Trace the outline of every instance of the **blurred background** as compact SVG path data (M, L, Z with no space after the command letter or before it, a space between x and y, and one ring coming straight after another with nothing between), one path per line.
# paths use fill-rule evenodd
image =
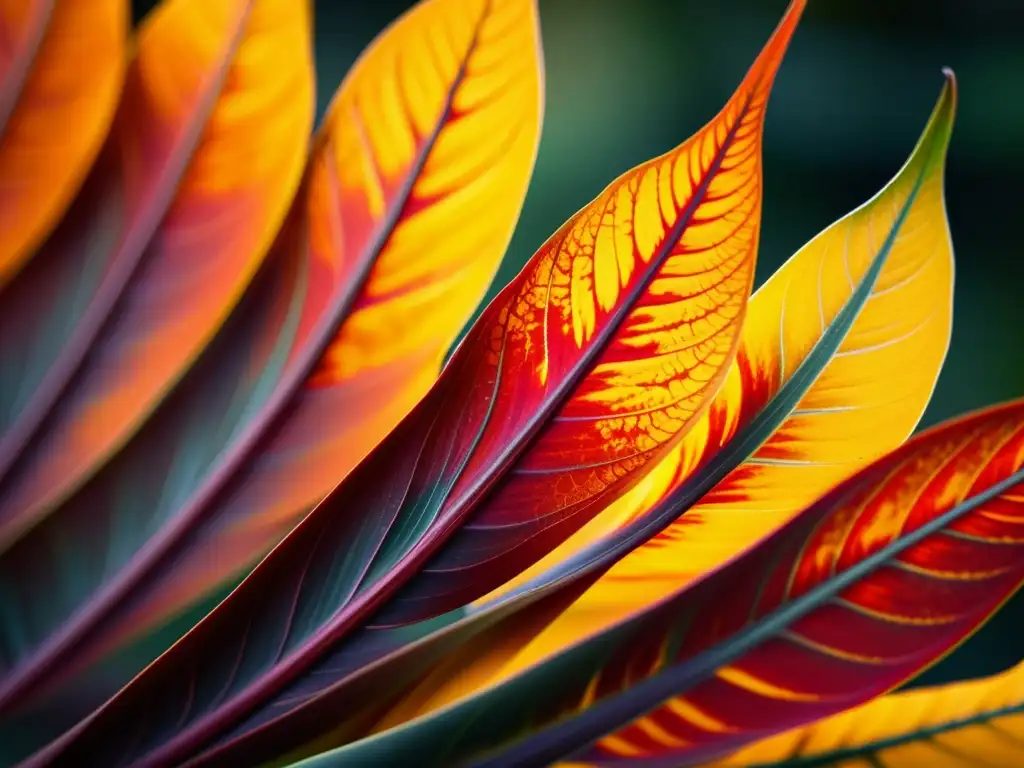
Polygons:
M941 66L952 66L959 77L961 98L947 175L947 204L957 262L954 332L947 363L922 426L986 404L1024 395L1024 323L1019 322L1024 270L1019 228L1024 218L1024 15L1023 0L812 0L777 80L767 118L765 149L765 195L758 277L759 283L814 234L873 195L899 169L924 125L942 83ZM786 6L784 0L539 0L547 76L545 120L537 165L519 227L490 295L504 285L552 232L621 172L679 143L713 116L731 93ZM413 3L401 0L316 0L316 57L321 115L349 65L383 27ZM1020 595L976 636L915 683L931 683L998 672L1024 657L1024 595ZM135 0L137 17L154 4L149 0Z

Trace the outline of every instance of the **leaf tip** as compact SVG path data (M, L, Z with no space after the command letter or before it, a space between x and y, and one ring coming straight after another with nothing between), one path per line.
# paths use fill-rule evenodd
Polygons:
M759 79L767 73L768 86L778 68L807 5L807 0L791 0L782 17L764 48L753 68L757 73Z
M956 75L950 67L943 67L941 71L945 79L943 86L923 135L920 148L924 149L927 145L932 148L928 153L931 157L933 163L944 164L946 154L950 140L956 111L958 96L958 89Z
M951 117L955 111L958 98L958 84L956 75L952 67L944 66L941 70L944 77L945 81L939 100L940 104L948 105L948 109Z

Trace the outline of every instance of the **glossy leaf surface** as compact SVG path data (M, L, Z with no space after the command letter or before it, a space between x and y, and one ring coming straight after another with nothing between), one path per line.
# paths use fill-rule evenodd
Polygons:
M978 765L1010 766L1024 763L1024 663L1006 672L987 678L891 694L809 726L787 732L750 746L706 768L764 768L768 766L868 768L906 768Z
M223 733L258 706L283 714L313 691L289 692L285 686L328 685L330 676L301 677L306 670L329 655L342 638L377 611L370 624L402 624L436 616L474 598L539 557L642 476L642 468L666 451L712 397L734 352L754 265L760 204L760 139L765 105L772 80L804 3L796 3L727 106L704 130L674 150L625 174L558 231L482 315L426 398L352 475L298 526L223 604L88 722L48 753L59 762L103 747L129 716L138 735L132 754L110 758L151 764L177 760ZM144 723L136 718L140 700L162 702ZM380 614L380 605L422 568L409 587ZM197 695L191 685L201 680L212 692ZM460 567L458 583L448 581L452 565Z
M309 761L314 766L363 765L429 756L435 765L539 765L562 759L593 765L683 765L704 762L754 741L860 704L890 690L929 666L977 629L1024 581L1024 401L1018 401L952 421L927 432L853 476L733 564L508 681L427 717Z
M14 288L18 300L0 308L0 332L4 356L23 361L10 385L19 403L0 441L0 549L6 549L95 472L137 429L212 339L253 277L285 215L301 177L314 107L308 9L289 0L167 0L151 13L140 28L112 134L83 190L59 227Z
M81 185L107 133L116 106L124 72L128 29L128 3L124 0L3 0L0 4L0 132L0 291L52 228Z
M434 0L418 7L381 35L347 77L315 144L304 189L269 259L269 273L193 373L131 444L53 517L24 539L0 565L19 616L7 626L34 634L16 650L22 666L4 691L13 699L18 690L56 680L162 622L256 562L399 419L435 377L444 353L485 288L507 245L525 193L539 134L540 106L539 44L533 3L522 0L501 5ZM90 545L69 559L65 546L72 528Z

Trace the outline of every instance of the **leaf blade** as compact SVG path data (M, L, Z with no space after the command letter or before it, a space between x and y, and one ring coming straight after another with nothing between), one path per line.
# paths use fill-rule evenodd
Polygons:
M480 604L548 571L597 540L641 519L687 483L708 489L705 495L687 494L686 515L620 563L589 596L592 609L620 616L637 607L629 602L626 583L642 577L655 592L672 590L717 565L776 527L838 481L901 443L912 431L927 404L948 348L952 316L953 259L942 195L943 167L956 106L956 83L950 72L928 124L903 169L872 199L822 232L796 253L753 295L738 354L723 388L699 423L649 477L652 482L612 506L586 530ZM875 357L876 375L863 374L865 359ZM742 512L746 523L738 528L731 521ZM735 451L729 442L745 442L745 451ZM703 476L718 475L713 489ZM848 265L848 253L858 261Z
M672 213L681 231L692 218L696 229L687 240L667 225L656 237L640 236L660 257L642 273L630 272L631 282L615 310L603 310L598 331L598 289L578 287L595 307L594 316L567 311L557 331L569 346L555 351L543 370L529 364L520 386L533 389L534 376L544 379L548 386L537 418L518 413L512 422L503 421L526 393L504 380L499 402L492 396L501 377L490 373L501 366L504 333L489 335L509 323L508 301L533 284L552 282L550 266L574 227L581 227L622 188L614 185L595 204L570 221L485 313L426 398L324 504L308 516L215 613L159 661L144 683L135 682L128 697L151 685L161 688L181 682L163 676L177 654L190 655L189 646L198 647L216 636L219 653L238 650L223 628L242 629L251 617L269 655L241 638L243 652L257 654L246 663L261 670L231 684L230 695L201 712L189 707L182 731L173 734L150 721L145 738L153 741L144 761L177 759L231 727L241 717L283 689L375 609L441 544L451 527L480 501L482 493L508 468L542 424L574 395L576 380L598 362L613 367L629 360L624 344L602 359L605 346L621 325L634 336L639 330L630 305L655 277L679 278L657 271L676 247L708 247L712 233L734 235L735 224L711 217L704 221L693 213L707 203L706 214L715 211L716 196L733 194L725 210L733 206L747 212L758 206L746 192L761 185L740 173L735 187L712 184L713 175L692 186L694 206ZM656 164L670 163L698 145L738 136L744 141L726 163L758 169L760 124L768 88L804 4L796 2L734 99L711 127L681 148L622 178L657 184ZM741 310L753 265L751 233L746 229L734 242L735 284L716 299ZM112 703L105 714L64 739L47 756L65 758L102 731L103 717L120 718L125 697ZM708 368L721 366L735 347L737 312L725 318L725 327L702 331L715 359ZM708 261L695 257L695 297L684 292L686 276L674 288L684 303L715 287ZM582 410L601 399L602 381L595 377L572 406ZM434 431L434 418L442 402L459 412L461 420ZM392 483L384 488L366 479L378 478L386 465ZM728 152L703 158L709 168L718 169ZM373 516L337 515L335 509L372 510ZM657 214L659 203L655 186L644 205ZM706 396L700 391L690 391L697 405ZM434 603L428 612L437 615L445 605ZM263 584L276 586L271 601ZM461 594L444 598L457 603Z
M82 271L101 275L82 300L82 310L51 344L49 357L39 363L38 378L20 385L32 393L0 443L3 498L0 539L5 548L67 498L129 439L211 340L259 267L299 182L313 109L307 11L282 15L272 0L224 0L214 3L173 0L158 7L142 27L111 138L80 197L48 245L22 294L53 295L45 287L56 271L74 283ZM5 335L32 349L49 307L43 306L27 318L7 311L0 320ZM118 225L113 233L96 231L112 222ZM95 218L96 206L115 212ZM188 66L167 64L183 57ZM177 312L187 300L190 313Z
M453 750L465 746L434 730L454 717L482 717L492 731L465 752L446 752L438 760L475 756L474 766L568 757L588 763L662 765L701 762L757 738L850 707L890 689L941 657L988 618L1024 581L1018 552L1024 543L1017 499L1024 472L1020 467L1024 405L1017 401L966 416L928 431L839 486L733 565L662 601L655 609L631 618L512 680L435 715L308 762L320 766L351 764L348 760L399 754L415 741L423 750L448 740ZM541 680L575 668L574 691L549 694L551 726L497 754L489 751L529 723ZM940 574L939 567L965 574L954 593L944 576L921 577L914 569ZM905 504L885 509L886 494L898 493ZM711 603L715 623L699 618ZM885 567L896 560L911 568ZM866 511L866 504L879 508L878 516Z
M540 117L539 43L532 1L504 2L495 13L487 3L437 0L419 6L382 34L350 72L318 136L302 193L270 257L262 280L205 357L129 447L0 564L1 582L16 592L24 618L46 593L49 604L63 604L27 654L21 677L3 689L8 705L32 682L36 692L148 630L250 567L326 492L421 393L499 262L522 204L537 145ZM380 75L397 64L414 67L413 52L437 57L425 48L438 39L455 47L435 74L444 87L423 87L436 96L430 115L409 112L418 145L407 158L386 153L402 143L387 133L368 162L367 124L395 128L385 118L399 97ZM79 573L73 592L61 588L60 543L72 527L81 531L95 556L87 579ZM366 332L383 311L402 323L419 318L419 329L371 360L359 352ZM487 210L464 237L423 238L483 208ZM389 408L368 427L353 416L384 400ZM512 131L489 132L509 114L516 115ZM484 36L480 37L465 21L477 13ZM352 390L376 388L375 399L359 398ZM378 386L383 372L400 396ZM482 73L463 76L467 60ZM370 117L352 120L356 107Z
M0 11L0 25L8 42L0 66L0 197L4 202L0 216L0 291L6 286L57 221L80 186L103 141L114 113L125 66L129 18L124 0L95 0L83 3L61 3L50 0L35 0L31 2L7 3ZM68 134L66 125L74 125L76 130Z
M714 764L718 766L819 765L834 765L843 760L878 760L896 768L920 764L932 750L962 752L996 764L1011 764L1023 754L1024 746L1013 739L1019 735L1024 709L1024 666L1019 665L1003 673L982 679L966 681L890 694L824 720L756 743Z
M703 419L635 490L615 503L578 534L517 578L475 603L473 611L482 619L503 602L533 590L559 590L580 577L594 582L559 616L521 648L513 649L501 665L489 660L486 671L475 671L470 647L460 676L435 673L420 683L415 696L398 704L375 729L393 726L469 695L462 676L483 689L630 615L716 569L795 515L802 507L878 455L897 447L912 429L926 405L948 345L951 323L952 255L942 197L942 168L950 137L956 101L955 80L950 72L927 126L904 167L881 192L803 247L752 298L740 350L724 387ZM815 322L789 360L789 375L779 374L778 346L787 295L813 312ZM872 377L844 369L843 352L876 342L879 327L886 328L900 354L882 358ZM842 288L853 282L859 286L835 297L827 311L817 302L814 285L794 292L794 280L819 278L828 271L838 272ZM806 416L793 410L822 408L837 407L841 418L853 412L866 428L855 422L825 424L817 433L806 427ZM933 334L908 350L903 329L916 327L923 319L933 322ZM838 238L849 239L851 231L863 245L840 251L828 246ZM875 229L875 245L866 242L879 209L891 220ZM833 322L828 333L818 333L820 320ZM879 406L877 381L887 388ZM527 616L535 609L527 602L522 609ZM853 269L843 264L852 253ZM895 414L891 402L903 406Z

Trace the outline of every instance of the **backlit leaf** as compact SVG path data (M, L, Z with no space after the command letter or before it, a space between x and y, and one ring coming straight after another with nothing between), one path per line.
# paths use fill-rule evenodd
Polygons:
M955 81L951 71L929 122L905 166L875 197L816 236L780 268L752 297L737 358L721 391L702 420L649 476L650 484L615 503L587 528L517 581L543 577L543 566L560 573L593 556L583 547L613 533L615 544L632 530L653 531L661 520L672 522L617 563L538 640L535 650L542 655L612 622L720 566L793 517L810 502L871 461L900 445L910 435L927 405L948 348L952 320L953 256L944 202L944 170L956 103Z
M885 451L896 448L913 428L926 405L948 344L951 323L952 255L943 202L942 175L956 98L951 73L929 124L905 167L876 197L804 246L751 298L738 359L709 412L643 483L527 572L478 602L470 614L488 622L490 608L523 591L580 589L579 579L597 581L535 637L507 647L505 659L484 650L478 640L451 652L452 662L430 672L375 728L390 727L450 703L516 673L657 600L721 565L791 518L816 497ZM649 534L662 516L675 521L617 562L614 556L638 534ZM782 376L779 332L788 328L800 342ZM524 620L536 611L532 600L516 604ZM450 637L430 641L451 644L470 627L459 627ZM690 508L692 500L724 474L724 478ZM823 296L837 295L836 306L826 312ZM812 312L812 322L797 324L803 310ZM849 287L854 274L863 284L859 292ZM755 440L766 432L772 436L758 449Z
M111 135L79 197L45 246L11 287L13 300L0 303L0 339L5 375L0 442L0 551L7 548L86 480L124 444L194 362L236 304L263 259L300 182L314 106L308 6L288 0L167 0L151 13L140 28Z
M485 290L506 246L526 192L540 129L540 61L535 9L531 0L492 5L476 0L433 0L417 7L380 36L347 76L314 145L303 191L270 257L267 270L200 363L126 449L58 511L16 545L0 563L1 584L9 591L6 634L17 664L0 691L8 703L27 704L26 690L39 695L81 666L117 652L126 641L153 628L254 564L400 419L435 378L446 350ZM114 682L114 691L139 669L127 667Z
M648 465L669 450L712 398L733 357L754 267L760 208L760 143L769 89L804 4L796 1L733 97L705 129L675 149L623 175L560 229L483 313L426 397L355 471L287 537L213 613L80 728L52 748L49 758L74 763L81 754L107 754L112 764L173 762L222 736L232 741L297 707L332 681L330 667L304 674L344 645L339 642L360 625L392 626L430 619L476 598L540 557L642 478ZM126 726L133 730L131 754L109 754L112 731L123 737ZM160 703L140 720L138 701Z

